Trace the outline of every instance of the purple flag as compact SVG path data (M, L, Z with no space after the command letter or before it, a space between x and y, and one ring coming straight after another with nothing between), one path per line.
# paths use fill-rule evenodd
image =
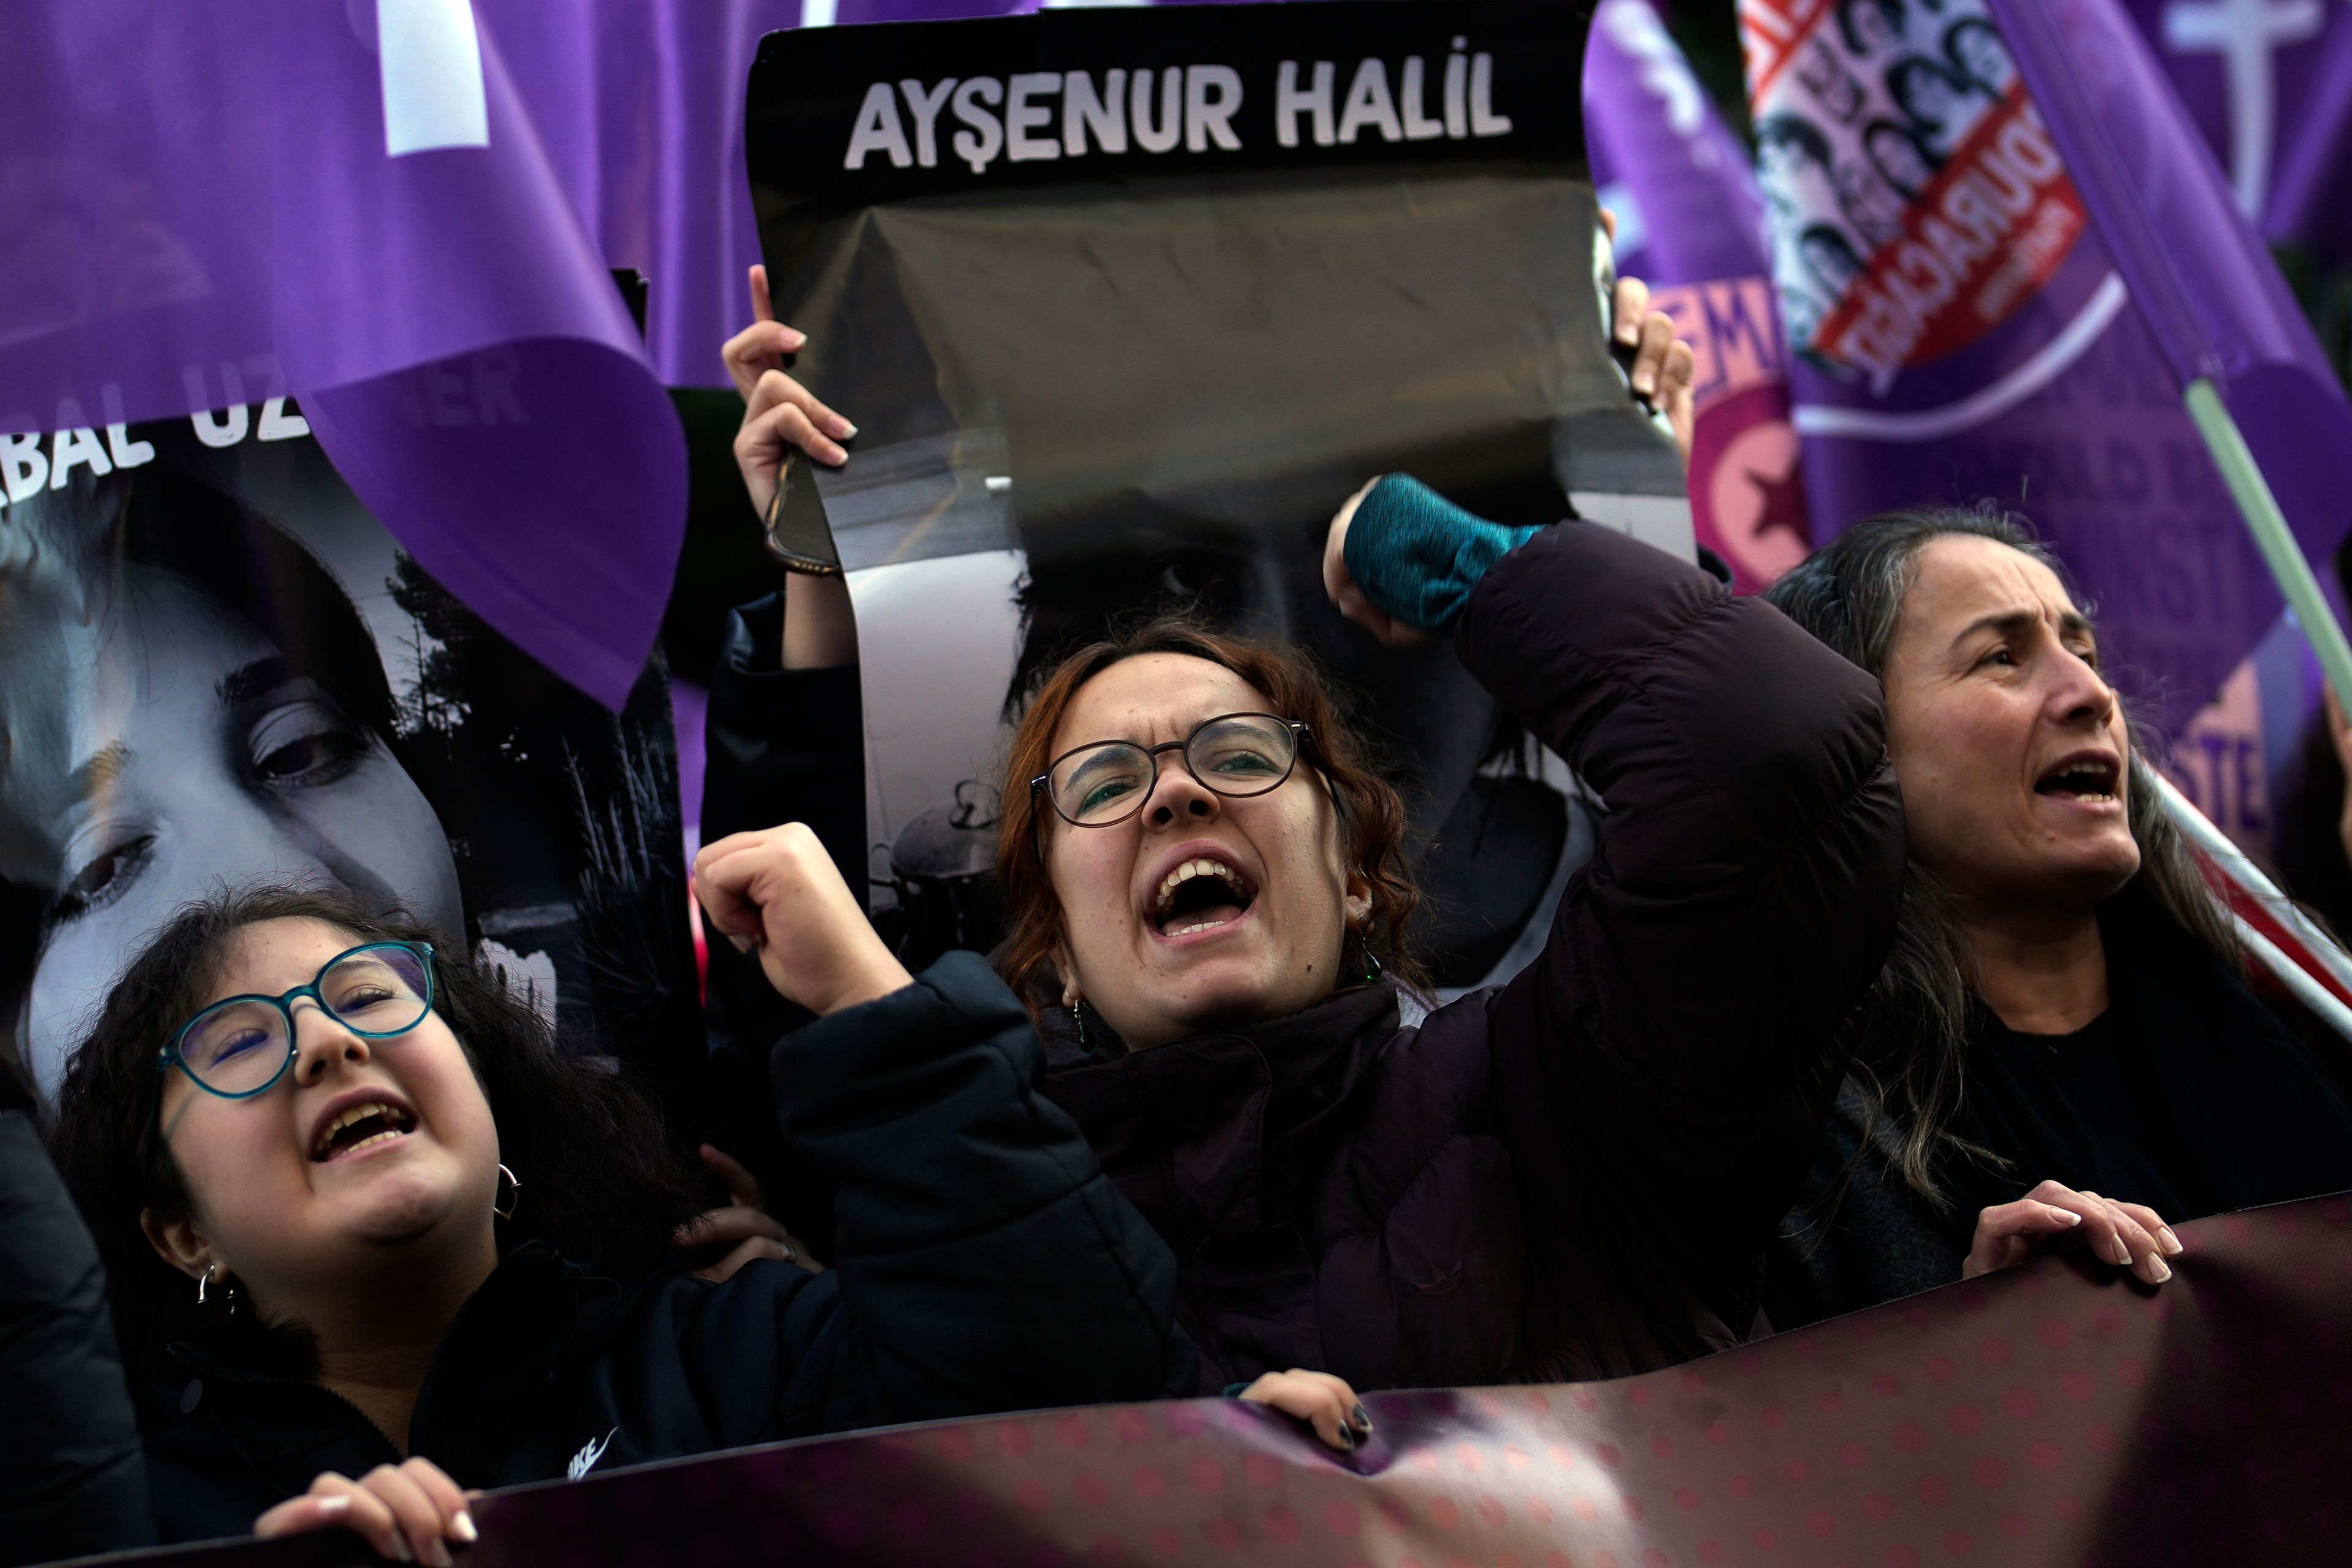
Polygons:
M1649 0L1603 0L1595 12L1582 74L1588 155L1601 204L1617 216L1617 270L1652 283L1654 306L1668 312L1696 353L1696 429L1688 479L1696 537L1729 564L1740 591L1759 591L1809 552L1795 433L1790 424L1785 348L1771 300L1769 255L1763 201L1746 152L1719 119Z
M2105 58L2060 68L2043 49L2029 88L1993 16L2077 16L2090 7L1864 0L1834 8L1811 0L1742 0L1740 13L1784 321L1800 360L1792 375L1816 539L1889 506L1995 498L2032 515L2101 610L2114 665L2168 730L2188 720L2277 619L2281 600L2183 407L2176 366L2219 374L2242 424L2341 432L2314 452L2344 449L2342 395L2310 377L2316 357L2308 331L2126 21L2103 2ZM2309 460L2265 464L2309 552L2323 557L2344 534L2344 504L2329 503ZM2105 147L2059 140L2079 101L2106 128ZM2054 108L2040 95L2053 69L2068 102Z
M1589 162L1601 204L1618 221L1617 270L1657 284L1690 284L1717 279L1769 276L1769 259L1763 204L1746 150L1722 122L1649 0L1602 0L1595 10L1581 77Z
M2352 448L2352 407L2263 243L2233 205L2229 187L2142 41L2113 0L1989 0L2123 280L2180 388L2200 375L2215 381L2309 558L2327 562L2352 522L2352 498L2347 497L2336 455Z
M2336 261L2352 260L2352 182L2347 182L2352 155L2352 7L2331 8L2330 26L2315 54L2309 91L2299 101L2294 120L2282 120L2284 133L2279 137L2273 181L2263 211L2263 232L2272 239L2303 244Z
M2194 125L2221 161L2236 206L2268 239L2309 245L2338 258L2352 255L2352 222L2347 222L2346 151L2352 150L2352 8L2334 0L2125 0L2130 15L2158 58Z
M684 444L635 330L489 37L463 0L379 0L375 6L268 0L166 7L88 0L69 7L9 7L0 14L0 47L16 83L0 107L0 188L11 192L11 221L0 242L0 407L10 497L139 458L124 424L215 409L217 445L298 433L305 418L354 489L422 565L516 643L584 690L617 707L640 672L657 627L684 523Z
M509 63L518 95L542 134L551 166L610 266L640 268L651 280L646 344L660 379L673 386L726 386L719 345L748 319L745 271L760 258L743 159L743 87L762 35L791 26L980 16L1035 10L1041 0L474 0L484 27Z
M650 279L646 349L661 381L676 387L728 385L719 348L749 318L746 269L759 259L742 153L743 85L761 36L802 21L803 0L475 0L482 25L510 65L518 94L543 135L551 167L610 266L639 268ZM863 19L856 0L842 8Z

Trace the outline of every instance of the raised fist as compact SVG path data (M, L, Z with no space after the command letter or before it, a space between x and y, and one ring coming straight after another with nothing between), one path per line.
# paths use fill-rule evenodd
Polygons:
M694 864L694 887L710 926L745 952L757 952L768 981L781 994L823 1016L879 997L912 984L911 976L886 947L812 829L794 822L761 831L733 834L702 848Z

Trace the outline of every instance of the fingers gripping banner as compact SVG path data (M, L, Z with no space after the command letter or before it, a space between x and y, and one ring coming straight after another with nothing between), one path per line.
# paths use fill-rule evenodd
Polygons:
M1611 1384L1378 1395L1375 1436L1351 1458L1330 1455L1279 1417L1232 1400L1094 1408L916 1427L770 1448L493 1495L476 1509L485 1538L463 1558L469 1568L533 1565L709 1568L778 1561L1038 1568L1268 1563L1361 1568L1682 1568L1687 1565L2120 1563L2240 1560L2315 1561L2339 1551L2352 1516L2337 1500L2352 1384L2352 1202L2334 1197L2187 1225L2174 1282L2149 1291L2077 1251L1674 1369ZM372 1562L341 1535L205 1551L221 1564Z

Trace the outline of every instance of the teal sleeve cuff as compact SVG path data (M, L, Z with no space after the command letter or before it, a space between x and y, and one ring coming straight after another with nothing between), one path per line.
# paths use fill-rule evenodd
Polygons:
M1382 478L1360 504L1347 531L1343 560L1351 577L1374 606L1398 621L1427 632L1449 631L1472 590L1499 558L1539 531L1533 527L1513 528L1485 520L1454 504L1409 475L1392 473Z

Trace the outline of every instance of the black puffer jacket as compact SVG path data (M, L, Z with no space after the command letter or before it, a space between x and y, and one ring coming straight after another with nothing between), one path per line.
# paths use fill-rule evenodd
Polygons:
M1059 1010L1047 1012L1048 1096L1077 1119L1114 1180L1176 1249L1181 1322L1202 1353L1204 1387L1294 1364L1328 1369L1365 1388L1632 1373L1734 1342L1755 1319L1760 1256L1804 1176L1843 1065L1832 1041L1882 961L1895 921L1906 856L1899 798L1885 758L1878 684L1759 600L1733 598L1703 572L1600 526L1567 522L1504 555L1470 595L1454 638L1460 660L1607 802L1595 858L1570 883L1543 954L1517 980L1429 1014L1391 983L1340 993L1294 1016L1143 1050L1086 1052ZM857 730L796 728L711 757L711 768L772 765L778 788L727 787L773 818L807 814L782 783L825 749L855 777ZM706 795L706 834L764 824L712 819Z
M40 1142L31 1112L31 1095L0 1060L0 1563L12 1564L135 1547L152 1542L137 1426L120 1373L98 1249Z
M411 1422L410 1446L470 1489L510 1485L827 1431L1013 1409L1151 1397L1192 1388L1193 1358L1171 1321L1175 1268L1167 1249L1110 1186L1075 1126L1032 1091L1039 1054L1028 1017L977 958L951 953L904 991L813 1024L779 1044L772 1059L777 1104L793 1144L838 1180L839 1266L824 1275L760 1260L718 1286L668 1268L625 1281L599 1277L536 1243L516 1248L465 1305L437 1353ZM354 1476L402 1455L356 1407L316 1384L273 1369L255 1337L228 1332L180 1345L137 1388L158 1531L166 1542L246 1533L256 1515L330 1469Z

